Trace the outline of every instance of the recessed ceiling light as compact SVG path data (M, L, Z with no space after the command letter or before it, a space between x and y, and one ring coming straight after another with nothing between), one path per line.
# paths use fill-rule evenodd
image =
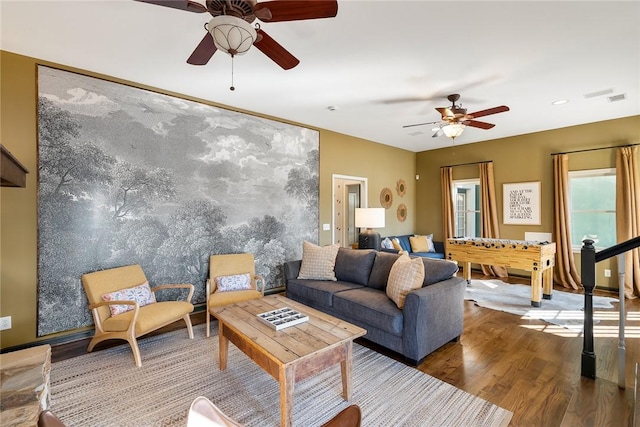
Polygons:
M568 101L567 99L561 99L552 102L552 105L561 105L569 102Z

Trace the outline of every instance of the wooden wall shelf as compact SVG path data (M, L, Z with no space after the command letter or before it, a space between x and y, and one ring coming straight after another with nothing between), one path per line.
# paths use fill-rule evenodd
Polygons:
M24 188L26 185L26 175L28 171L4 146L0 144L1 158L0 168L1 182L1 187L19 187Z

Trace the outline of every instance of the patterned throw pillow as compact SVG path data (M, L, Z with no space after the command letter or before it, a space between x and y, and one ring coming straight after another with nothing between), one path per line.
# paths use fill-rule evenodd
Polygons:
M386 293L389 298L395 302L399 309L403 309L407 294L413 290L421 288L424 278L424 266L423 261L419 258L411 259L407 254L402 254L391 267L387 283Z
M136 301L140 307L156 302L155 295L150 289L148 281L142 284L131 288L127 288L102 295L102 301ZM111 316L115 316L134 309L134 306L130 305L123 305L118 304L114 305L109 305Z
M215 277L216 291L214 292L225 292L232 291L245 290L252 289L251 277L250 273L244 273L235 275L221 276Z
M392 241L387 237L381 241L381 247L385 249L394 249Z
M303 256L298 279L327 280L337 281L334 270L335 262L339 248L339 244L328 245L323 247L318 246L304 240L303 245Z

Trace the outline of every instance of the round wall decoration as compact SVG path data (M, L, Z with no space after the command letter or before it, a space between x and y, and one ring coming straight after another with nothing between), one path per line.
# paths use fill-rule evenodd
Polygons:
M406 183L403 179L399 179L397 182L396 189L398 196L403 197L406 192Z
M380 194L380 202L383 208L390 208L393 202L393 196L392 192L389 188L385 187L386 188L383 188Z
M407 208L405 204L400 204L397 209L397 218L400 222L404 222L406 220L407 216Z

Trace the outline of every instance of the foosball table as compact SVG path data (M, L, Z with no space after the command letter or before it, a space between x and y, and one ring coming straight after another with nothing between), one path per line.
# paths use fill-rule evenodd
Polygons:
M502 266L531 271L531 306L536 307L541 307L541 299L551 299L553 286L553 267L555 263L556 243L530 241L480 238L449 238L446 242L445 254L447 259L456 261L462 265L464 277L469 284L471 277L471 263Z

